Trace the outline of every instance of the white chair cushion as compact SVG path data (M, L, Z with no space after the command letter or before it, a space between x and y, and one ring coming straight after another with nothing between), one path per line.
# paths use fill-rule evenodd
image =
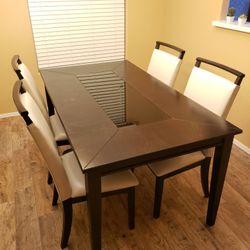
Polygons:
M138 185L139 183L133 172L130 170L125 170L117 172L116 172L112 174L106 175L102 177L102 192L106 192L123 189L124 188L134 187Z
M84 174L82 172L79 164L73 152L69 152L61 156L63 164L63 166L68 177L69 182L71 187L72 192L71 197L72 195L72 198L76 197L85 196L86 195L85 182Z
M185 95L201 105L205 107L216 114L224 117L226 116L239 89L239 87L233 82L229 80L208 71L197 67L194 67L189 78L186 89L185 88L184 95Z
M67 136L65 131L57 114L56 112L55 114L49 117L51 126L54 133L55 140L58 141L67 140Z
M175 56L164 51L158 49L154 49L147 72L159 80L171 87L173 86L176 77L179 70L180 66L182 60Z
M64 167L71 185L72 191L72 198L78 197L86 195L85 180L84 174L82 172L79 164L73 152L72 151L70 152L65 154L61 156L63 163ZM131 187L137 186L139 183L132 171L128 170L118 172L108 175L102 177L102 182L101 186L102 192L106 192L118 190Z
M196 152L168 159L157 161L153 162L149 164L148 165L153 173L158 177L160 177L167 174L182 168L185 166L187 166L202 160L206 158L205 157L204 155L201 151L197 151L199 152Z

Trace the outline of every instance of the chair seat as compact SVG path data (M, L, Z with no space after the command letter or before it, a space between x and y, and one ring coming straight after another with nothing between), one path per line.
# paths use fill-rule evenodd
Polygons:
M55 114L49 117L50 118L50 122L54 133L54 136L56 141L60 141L67 140L67 136L63 127L59 118L57 114L55 112Z
M80 197L86 195L85 180L84 174L82 172L79 164L73 152L72 151L68 153L63 155L62 156L63 165L67 174L72 190L72 198ZM137 186L139 183L137 179L131 170L123 170L125 171L116 172L112 174L106 175L102 177L102 181L101 186L102 192L106 192L118 190L126 188L133 187Z
M204 154L200 151L192 153L164 160L156 161L149 164L148 165L153 173L158 177L160 177L178 170L184 167L200 161L204 160L205 158Z

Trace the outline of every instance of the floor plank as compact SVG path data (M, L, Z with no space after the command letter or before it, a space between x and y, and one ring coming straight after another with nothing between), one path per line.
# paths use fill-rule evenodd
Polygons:
M41 249L40 229L39 228L38 218L35 207L35 200L34 193L32 187L28 187L16 192L15 203L15 209L16 231L16 239L17 249L24 249L28 250Z
M0 244L0 249L5 250L3 249L14 250L16 249L16 233L15 214L15 202L9 203L10 202L0 203L0 233L1 237Z
M12 163L10 162L0 162L0 205L1 203L10 202L14 202L15 188L14 169L13 170L14 167Z

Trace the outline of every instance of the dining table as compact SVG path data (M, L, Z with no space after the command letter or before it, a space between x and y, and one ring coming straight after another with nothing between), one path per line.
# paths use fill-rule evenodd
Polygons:
M57 112L84 175L87 195L87 202L90 226L91 244L92 249L97 250L101 248L101 176L125 169L140 167L155 160L164 159L214 147L213 165L210 186L210 192L205 224L212 227L215 223L232 146L234 136L242 132L240 128L213 113L174 89L161 82L128 60L80 65L61 66L39 69L44 82L49 112L50 114Z

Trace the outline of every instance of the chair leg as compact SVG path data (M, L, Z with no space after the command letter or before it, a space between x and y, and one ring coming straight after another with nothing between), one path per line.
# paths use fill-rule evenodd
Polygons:
M58 193L56 187L54 186L53 194L52 205L53 206L57 206L58 198Z
M53 179L49 171L48 170L48 175L47 182L48 184L52 184L53 183Z
M135 188L133 187L134 188L130 188L128 192L128 223L129 229L134 229L135 227Z
M212 157L209 157L205 158L201 166L200 172L201 176L201 182L204 194L205 197L209 197L209 169L211 158Z
M161 203L162 199L163 188L164 180L163 178L156 177L155 192L154 208L153 217L155 218L159 218L160 214Z
M72 222L72 203L71 199L69 199L62 202L63 206L63 228L61 242L61 248L63 249L67 247L70 234Z

